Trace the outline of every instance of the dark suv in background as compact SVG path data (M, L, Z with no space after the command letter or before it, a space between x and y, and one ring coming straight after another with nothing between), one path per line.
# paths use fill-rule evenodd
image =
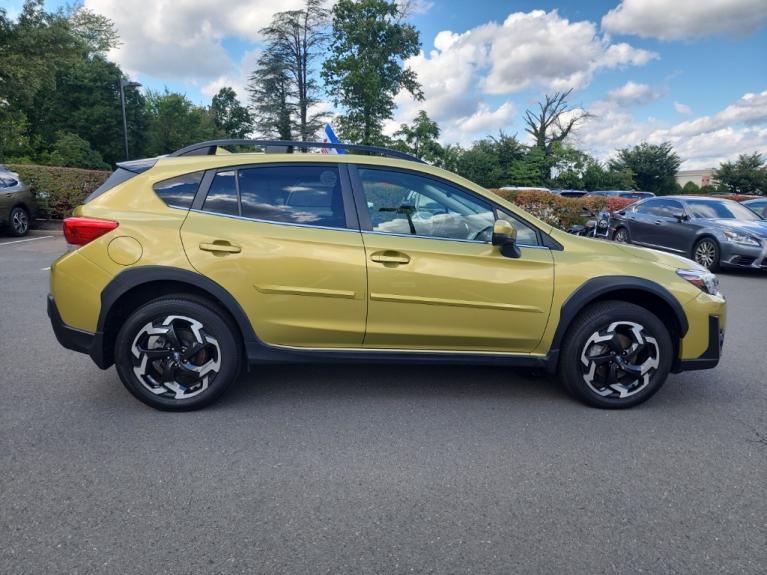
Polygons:
M713 271L721 267L734 267L767 269L767 222L755 212L732 200L684 196L667 196L646 199L615 213L611 223L612 237L616 241L669 251L691 259Z
M37 216L37 209L33 193L19 178L19 175L0 166L0 227L5 228L12 236L23 236L28 233L31 221Z

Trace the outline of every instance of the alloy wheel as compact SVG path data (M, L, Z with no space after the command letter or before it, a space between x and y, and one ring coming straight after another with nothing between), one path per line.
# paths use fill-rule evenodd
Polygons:
M27 232L29 224L29 220L26 212L22 209L15 209L11 217L11 225L13 230L15 234L19 235L23 235Z
M616 231L614 238L615 241L619 243L628 243L628 235L627 231L623 228L621 228Z
M594 332L587 340L580 357L580 366L583 379L591 391L605 398L623 399L637 394L650 384L652 378L660 366L660 348L655 338L647 334L644 327L638 323L627 321L618 321L612 323L604 329Z
M707 268L711 268L716 263L717 247L711 240L702 240L697 244L694 255L695 261Z
M211 385L221 369L222 360L220 347L217 340L207 333L202 323L194 319L178 315L170 315L144 325L135 337L131 347L131 359L135 376L145 388L155 395L178 400L191 398L205 391Z

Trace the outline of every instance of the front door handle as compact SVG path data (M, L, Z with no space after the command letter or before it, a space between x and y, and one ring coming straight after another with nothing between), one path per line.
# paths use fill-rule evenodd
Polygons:
M225 240L216 240L208 243L204 242L199 244L199 250L223 254L234 253L241 253L241 246L229 242Z
M661 225L665 223L663 220L657 220L653 223L655 223L655 225Z
M371 259L372 261L385 264L402 265L406 264L410 262L410 257L407 255L400 252L392 251L384 251L382 252L378 252L371 255Z

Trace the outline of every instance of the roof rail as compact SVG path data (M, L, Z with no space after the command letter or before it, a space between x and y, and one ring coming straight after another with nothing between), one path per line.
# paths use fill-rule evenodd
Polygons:
M361 152L422 163L426 162L408 153L376 146L338 143L270 140L232 139L222 139L196 143L173 152L168 156L175 157L190 155L215 155L217 147L236 145L264 147L267 153L292 153L297 148L330 148L347 150L351 152Z

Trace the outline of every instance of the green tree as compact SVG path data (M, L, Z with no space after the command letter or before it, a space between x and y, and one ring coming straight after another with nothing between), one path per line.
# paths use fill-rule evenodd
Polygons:
M668 142L656 145L644 142L631 148L626 148L619 150L617 158L610 161L609 166L611 170L616 171L630 170L633 174L637 189L652 192L660 195L674 193L679 187L676 183L675 176L681 163L679 156L674 151L672 145Z
M715 174L715 179L717 183L731 193L738 194L767 194L767 166L764 159L759 152L751 154L741 154L735 162L722 162Z
M420 46L419 33L415 27L402 21L403 13L397 2L382 0L339 0L333 7L332 40L329 57L323 63L322 76L336 106L343 107L344 113L339 119L340 135L348 141L372 145L380 141L383 121L392 117L394 106L394 97L404 89L418 100L423 100L423 95L414 71L404 66L404 60L418 53Z
M149 91L146 97L150 117L149 138L149 154L154 155L166 154L198 141L214 139L223 135L216 127L211 114L207 109L195 106L184 95L170 92L166 89L164 93Z
M282 69L290 85L287 91L296 100L290 110L296 115L294 123L298 137L303 141L312 140L321 127L327 113L312 113L312 107L319 102L317 81L313 64L327 40L325 29L329 15L322 0L306 0L303 9L280 12L274 15L271 25L261 31L267 42L266 51L270 53L270 58L279 60Z
M49 149L59 131L71 132L86 140L109 164L124 160L123 128L118 84L123 75L118 66L108 61L101 54L75 61L61 68L57 73L55 87L45 87L38 92L33 106L28 113L32 131L42 149ZM146 152L146 132L149 122L144 96L138 90L125 90L129 146L132 157L140 157Z
M91 169L109 169L109 164L105 163L100 153L92 149L90 145L87 141L75 134L61 131L56 134L56 138L48 163L52 165L69 167L73 167Z
M60 13L53 14L45 11L42 0L26 0L16 21L8 18L6 9L0 7L0 135L0 160L6 159L9 153L33 153L38 146L31 124L28 120L28 113L33 108L36 95L42 89L55 87L56 72L63 66L82 55L84 47L81 39L72 33L68 20Z
M589 116L589 113L570 108L567 100L573 89L563 92L556 92L552 95L544 95L544 102L538 102L538 111L526 110L525 115L526 132L531 135L534 141L534 147L541 151L546 161L538 163L541 169L540 180L544 182L549 181L551 170L556 161L554 157L557 149L561 149L565 140L576 126Z
M284 59L275 51L268 48L259 58L256 69L251 75L248 87L253 114L254 126L259 133L267 138L276 137L282 140L293 140L293 117L295 106L292 100L294 92L291 80Z
M428 161L433 162L438 158L441 152L441 147L437 140L440 134L440 129L437 123L431 120L425 111L421 110L413 121L411 125L401 124L400 129L394 133L394 136L404 140L406 150L417 157Z
M688 181L682 188L681 194L696 194L700 193L700 187L692 181Z
M246 138L251 132L253 128L253 121L250 113L247 108L243 106L237 98L236 92L230 87L222 87L217 94L213 97L211 105L211 111L214 123L218 129L224 133L228 138L241 139Z
M111 49L120 45L119 37L112 20L108 18L82 6L78 6L70 15L68 19L73 33L83 41L88 52L92 54L99 54L103 55Z

